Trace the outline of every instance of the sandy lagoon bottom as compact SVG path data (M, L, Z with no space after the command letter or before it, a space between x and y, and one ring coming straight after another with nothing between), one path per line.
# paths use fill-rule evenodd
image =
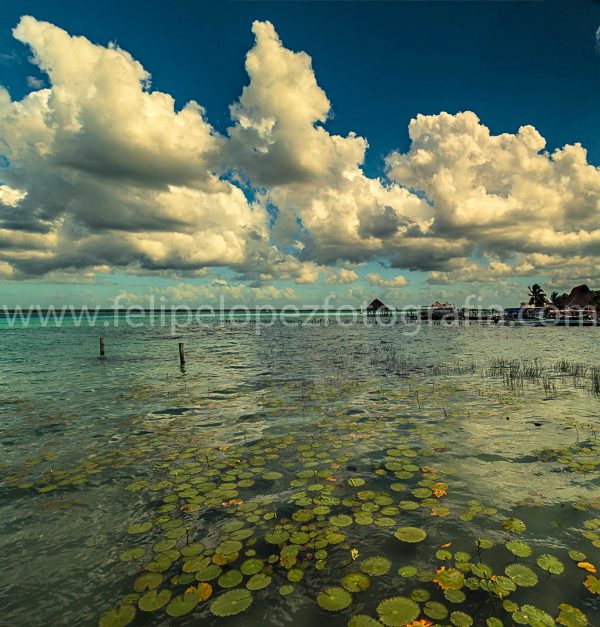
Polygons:
M251 329L215 326L209 329L187 329L175 338L157 328L107 330L107 359L94 356L98 332L89 328L3 329L0 425L3 459L0 477L1 625L322 625L571 625L600 625L600 514L598 416L600 400L591 393L592 368L600 363L600 353L589 355L599 329L429 328L410 336L399 327L271 327L257 336ZM176 366L176 341L186 341L189 365L183 373Z

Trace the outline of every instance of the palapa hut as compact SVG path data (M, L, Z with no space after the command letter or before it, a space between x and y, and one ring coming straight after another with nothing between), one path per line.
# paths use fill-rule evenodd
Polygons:
M391 311L383 302L378 299L374 299L366 308L367 315L390 315Z

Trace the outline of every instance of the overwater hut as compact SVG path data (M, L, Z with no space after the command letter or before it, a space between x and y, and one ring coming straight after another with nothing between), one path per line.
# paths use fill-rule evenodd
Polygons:
M391 315L391 309L386 306L382 301L378 299L374 299L366 308L367 315Z

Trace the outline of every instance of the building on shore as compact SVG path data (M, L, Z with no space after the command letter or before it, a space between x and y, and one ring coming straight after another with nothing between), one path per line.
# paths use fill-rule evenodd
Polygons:
M392 313L391 309L386 306L380 299L375 299L367 306L366 311L367 315L379 315L388 316Z

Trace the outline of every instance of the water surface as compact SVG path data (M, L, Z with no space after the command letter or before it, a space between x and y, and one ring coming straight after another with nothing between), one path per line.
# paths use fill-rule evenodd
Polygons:
M393 597L412 598L423 618L435 624L483 624L491 616L506 624L550 624L544 613L556 619L561 603L580 608L592 626L600 623L600 598L582 585L590 575L577 561L600 567L600 448L596 439L600 401L590 392L592 367L600 365L597 328L501 328L489 325L412 327L400 325L278 324L263 328L217 323L171 329L145 323L133 328L108 320L107 326L13 327L0 321L0 519L1 625L95 625L113 606L136 606L144 592L134 592L135 581L146 572L160 572L160 588L175 596L200 583L202 558L221 569L218 577L208 579L213 593L182 618L169 618L165 606L149 613L138 608L132 624L192 623L262 625L346 625L357 614L394 623L379 603ZM220 578L250 559L261 559L265 586L251 591L251 607L230 619L215 616L210 606L230 589L245 589L252 574ZM367 572L368 589L352 592L350 606L330 612L322 591L342 587L345 574L373 571L371 557L383 557L382 574ZM494 583L515 561L533 570L538 583L500 589ZM464 573L457 601L436 578L441 570ZM421 543L402 542L393 534L402 527L417 527L428 534ZM564 565L561 574L547 573L536 561L549 553ZM505 546L512 539L528 543L533 554L516 558ZM440 602L450 615L436 619L425 611ZM186 343L187 367L179 369L177 343ZM144 555L124 562L124 550L142 548ZM106 337L106 357L98 357L98 336ZM203 544L199 555L185 555L185 546ZM266 541L267 536L282 531L280 544ZM494 542L491 549L476 546L480 538ZM584 552L586 559L573 560L568 551ZM142 533L129 532L146 523L151 527Z

